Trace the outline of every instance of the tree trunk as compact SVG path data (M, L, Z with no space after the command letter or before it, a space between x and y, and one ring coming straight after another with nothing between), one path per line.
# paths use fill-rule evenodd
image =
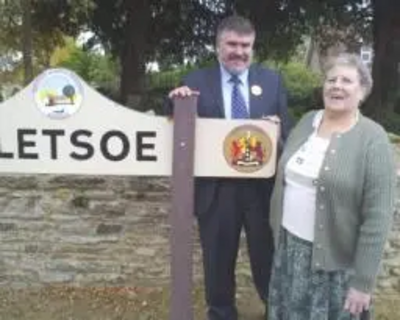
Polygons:
M24 81L26 85L31 82L33 78L33 72L32 49L32 38L31 7L31 0L22 0L23 15L22 26L22 50L23 54L24 76Z
M145 65L146 37L148 33L148 28L151 16L148 0L126 0L124 4L126 6L127 18L125 33L124 46L121 55L121 78L120 87L121 103L122 103L134 109L141 109L140 102L144 91L145 71Z
M399 76L398 64L399 62L399 46L400 38L399 29L400 25L397 17L399 8L398 0L372 0L374 16L373 23L374 57L372 69L372 74L374 81L374 86L370 97L367 102L366 107L367 113L377 118L381 117L388 113L392 112L395 101L396 91L398 90Z

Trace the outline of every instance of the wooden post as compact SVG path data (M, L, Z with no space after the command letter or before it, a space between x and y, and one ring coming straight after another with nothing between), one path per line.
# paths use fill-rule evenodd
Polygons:
M174 101L173 157L172 180L172 206L170 214L170 218L171 232L170 236L171 260L171 283L170 320L193 320L192 283L193 225L194 191L194 151L195 123L197 111L197 97L189 97L191 98L176 99Z

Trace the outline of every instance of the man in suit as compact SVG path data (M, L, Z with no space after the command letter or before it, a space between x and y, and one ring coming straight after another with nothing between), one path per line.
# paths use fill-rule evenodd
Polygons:
M268 287L273 254L273 241L269 224L269 202L274 179L204 178L195 178L195 214L198 220L203 255L206 297L209 320L237 320L237 311L235 305L235 269L241 229L245 229L253 279L259 296L266 304L268 295ZM280 76L272 71L258 65L252 64L253 48L255 37L255 31L251 22L241 16L232 16L223 20L217 29L216 50L219 63L213 67L194 71L184 78L182 86L169 92L169 98L198 95L198 117L231 119L236 118L274 118L281 122L281 141L286 138L289 126L288 122L286 95ZM172 113L172 104L170 99L166 111Z

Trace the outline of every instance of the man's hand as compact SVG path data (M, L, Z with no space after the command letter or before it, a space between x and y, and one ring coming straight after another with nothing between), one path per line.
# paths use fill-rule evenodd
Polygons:
M183 87L179 87L172 90L168 95L170 99L177 98L183 98L193 96L197 96L201 93L198 91L190 89L188 86L181 86Z
M370 306L371 299L371 295L357 290L353 288L350 288L347 293L346 299L345 301L344 308L345 310L350 312L352 315L356 316L361 314L363 310L368 310Z

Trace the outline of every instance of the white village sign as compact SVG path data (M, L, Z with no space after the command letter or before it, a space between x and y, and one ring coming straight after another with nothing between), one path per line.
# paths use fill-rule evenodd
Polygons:
M104 97L85 83L73 73L64 69L51 69L42 74L18 94L0 105L0 172L106 175L126 175L171 176L173 121L165 117L150 115L126 108ZM237 176L265 178L274 174L276 153L276 124L266 121L224 121L213 119L196 119L194 176ZM236 157L236 165L232 165L232 157Z
M275 175L278 125L272 122L261 120L239 120L201 119L196 117L196 98L174 100L174 120L165 117L149 115L131 110L105 98L94 90L73 73L64 69L53 69L45 72L19 93L0 105L0 173L114 175L161 176L172 176L171 187L172 192L169 219L171 226L170 238L171 248L171 285L170 320L193 320L192 293L192 245L194 176L264 178Z

